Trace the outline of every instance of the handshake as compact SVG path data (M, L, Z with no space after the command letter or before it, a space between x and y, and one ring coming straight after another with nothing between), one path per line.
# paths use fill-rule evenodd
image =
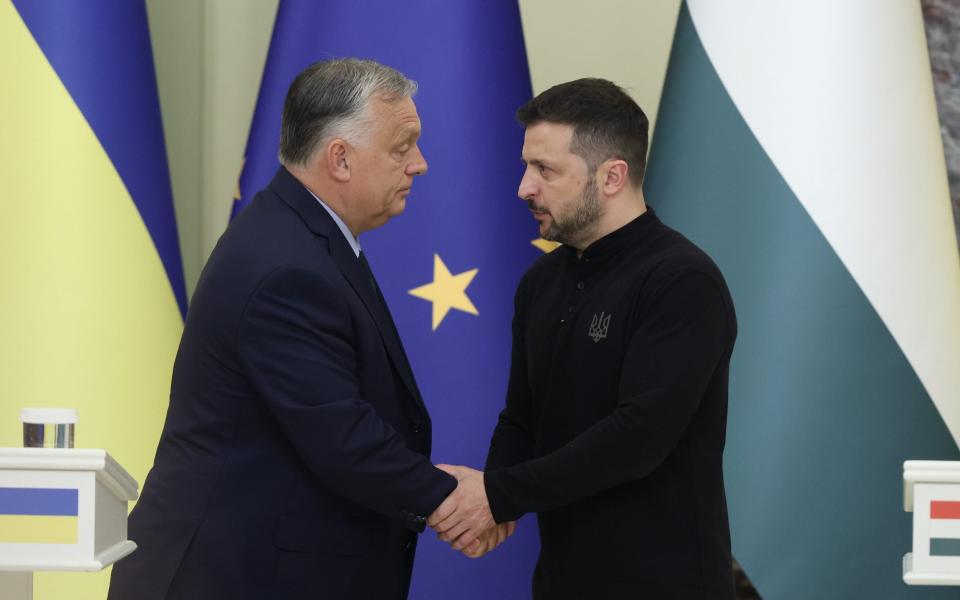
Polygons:
M498 524L494 521L485 490L483 472L467 467L441 464L436 467L457 478L458 486L436 509L426 522L437 534L440 539L451 544L452 548L471 558L477 558L496 548L514 532L516 525L515 521Z

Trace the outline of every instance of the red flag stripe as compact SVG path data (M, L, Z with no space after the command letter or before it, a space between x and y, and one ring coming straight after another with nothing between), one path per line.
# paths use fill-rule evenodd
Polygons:
M960 501L932 501L931 504L930 517L933 519L960 519Z

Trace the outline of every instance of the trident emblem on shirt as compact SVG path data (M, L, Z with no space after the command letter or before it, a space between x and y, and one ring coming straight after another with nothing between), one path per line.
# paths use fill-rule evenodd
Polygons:
M596 344L602 339L607 337L610 321L612 315L607 315L604 318L604 312L601 312L599 316L594 314L589 328L588 335Z

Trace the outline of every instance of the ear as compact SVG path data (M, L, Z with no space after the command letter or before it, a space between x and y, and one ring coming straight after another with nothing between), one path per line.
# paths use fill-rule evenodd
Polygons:
M349 181L351 176L349 155L350 155L350 148L344 140L337 138L329 142L325 148L323 154L325 165L332 178L336 181L343 183Z
M613 196L617 194L625 187L629 185L628 166L625 161L618 159L612 159L607 161L600 166L597 180L600 183L601 189L606 196Z

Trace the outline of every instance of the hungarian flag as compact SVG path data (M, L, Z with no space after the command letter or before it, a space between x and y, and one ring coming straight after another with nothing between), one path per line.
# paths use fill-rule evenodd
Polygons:
M741 324L732 362L725 470L733 551L762 597L774 599L925 598L956 597L956 591L933 588L907 589L901 578L901 559L911 549L911 515L903 511L902 463L908 459L957 460L960 432L960 268L920 5L916 2L842 1L688 0L681 9L652 148L645 196L664 221L690 237L715 259L727 279Z

